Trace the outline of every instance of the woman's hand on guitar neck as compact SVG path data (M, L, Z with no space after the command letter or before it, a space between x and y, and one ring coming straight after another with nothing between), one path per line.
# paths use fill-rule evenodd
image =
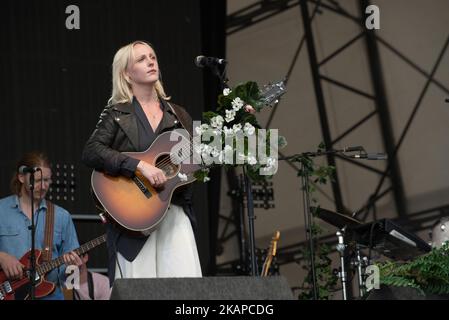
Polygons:
M137 168L148 180L153 187L160 187L164 185L167 180L163 171L160 169L142 160L138 164Z
M18 259L13 256L8 254L4 252L0 252L0 267L3 271L8 279L18 279L22 277L24 265L22 265Z

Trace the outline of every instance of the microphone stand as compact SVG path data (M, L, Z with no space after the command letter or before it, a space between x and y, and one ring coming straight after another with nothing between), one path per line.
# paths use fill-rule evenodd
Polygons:
M35 244L35 230L34 207L34 191L35 175L34 177L35 172L34 171L30 173L30 186L29 184L31 195L31 225L28 227L31 231L31 242L30 265L30 270L29 274L31 287L30 288L30 299L35 300L36 273L36 267Z
M245 186L247 198L247 209L249 232L249 244L251 264L251 276L258 276L258 269L256 257L255 238L254 222L255 218L254 211L254 205L252 191L252 187L251 180L246 170L245 166L243 166L243 178ZM226 74L226 64L221 73L218 65L211 66L213 74L217 76L220 80L221 91L229 87L227 84L228 80Z
M313 215L311 210L310 201L309 179L310 175L309 168L304 163L304 159L332 154L344 154L345 152L356 151L361 151L359 150L354 150L345 149L341 150L330 150L314 152L307 152L290 156L280 157L279 160L285 160L295 162L299 162L301 165L302 190L303 194L304 214L306 237L309 246L310 264L310 269L312 276L312 287L314 300L318 300L318 290L315 260L314 235L312 230L313 222Z
M258 276L258 269L256 256L255 239L255 235L254 222L255 218L254 211L254 204L252 190L252 183L244 165L243 168L243 178L247 200L248 230L249 228L249 244L251 265L250 267L251 271L250 276ZM226 64L221 73L217 64L210 68L212 69L214 74L220 79L221 90L228 88L227 84L228 80L226 76ZM245 247L242 248L245 250Z
M250 248L251 270L251 276L258 276L258 269L255 251L256 251L255 244L255 237L254 222L255 218L254 211L254 206L252 190L252 183L250 177L246 171L246 167L243 165L243 175L245 180L245 184L247 197L247 208L248 220L249 232Z
M224 65L222 73L220 70L219 65L212 65L210 67L214 75L215 75L219 78L221 91L224 89L229 87L227 84L228 80L226 74L226 65Z

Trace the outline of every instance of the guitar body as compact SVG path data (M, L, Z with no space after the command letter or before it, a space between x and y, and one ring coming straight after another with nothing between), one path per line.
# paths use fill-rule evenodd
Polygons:
M28 275L16 280L8 280L5 275L3 271L0 271L0 282L1 286L0 291L3 296L3 300L23 300L29 298L28 291L29 293L30 283ZM44 297L50 294L55 290L55 286L52 282L46 281L44 277L41 277L37 282L35 288L35 297L40 298ZM31 265L30 261L31 251L30 249L19 261L25 266L26 270L30 269ZM42 255L40 250L35 250L36 266L39 266L42 262ZM4 288L8 284L11 290L11 291Z
M19 261L25 266L24 273L20 279L9 280L6 276L4 272L0 269L0 300L24 300L29 298L30 286L30 276L29 271L31 267L30 259L31 253L30 249ZM54 283L45 280L45 274L65 263L64 262L63 255L51 261L43 261L42 252L36 249L35 251L36 265L36 275L35 298L42 298L52 293L56 287ZM106 241L106 234L103 235L84 244L73 251L80 256L85 253L103 243Z
M164 132L156 138L152 145L145 152L123 152L136 159L143 160L163 170L167 179L164 187L155 189L144 176L137 172L134 179L118 176L114 177L98 171L93 172L91 178L92 188L97 200L110 217L123 227L131 231L152 232L164 218L170 204L173 193L177 187L191 183L196 180L192 174L201 167L193 163L190 153L190 143L189 139L176 132ZM171 161L170 155L175 150L183 160L185 155L188 151L189 164L184 163L176 164ZM179 152L179 146L188 144L188 147Z

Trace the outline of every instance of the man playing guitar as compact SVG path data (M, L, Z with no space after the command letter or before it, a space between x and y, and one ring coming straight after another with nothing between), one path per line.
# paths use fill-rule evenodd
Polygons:
M18 260L31 249L31 233L29 229L31 222L31 207L30 172L23 168L40 168L35 172L34 195L35 249L42 250L42 258L58 257L63 256L65 265L80 265L82 261L78 255L72 251L79 246L75 228L70 215L66 210L45 200L46 194L50 186L52 173L48 159L43 153L34 152L25 154L22 159L18 162L16 170L11 182L11 186L13 194L0 200L0 276L1 280L0 287L1 298L5 298L10 285L7 281L16 282L22 279L26 280L28 269ZM64 299L60 288L65 282L65 266L61 266L48 273L45 278L56 285L54 292L43 299ZM52 244L48 251L45 247L46 229L52 231ZM24 292L16 292L15 299L23 299L29 295L29 285L24 287ZM52 227L46 227L47 217L52 209L53 213ZM36 299L45 294L36 292Z

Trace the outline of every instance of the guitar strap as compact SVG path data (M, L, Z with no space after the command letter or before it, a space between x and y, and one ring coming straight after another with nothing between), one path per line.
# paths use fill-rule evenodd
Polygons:
M47 262L51 261L52 255L53 242L54 224L54 204L48 200L46 200L47 206L47 210L45 219L44 242L43 251L42 249L43 262Z
M90 300L95 300L94 289L93 277L92 273L88 271L88 280L87 278L88 287L89 297L92 299Z

